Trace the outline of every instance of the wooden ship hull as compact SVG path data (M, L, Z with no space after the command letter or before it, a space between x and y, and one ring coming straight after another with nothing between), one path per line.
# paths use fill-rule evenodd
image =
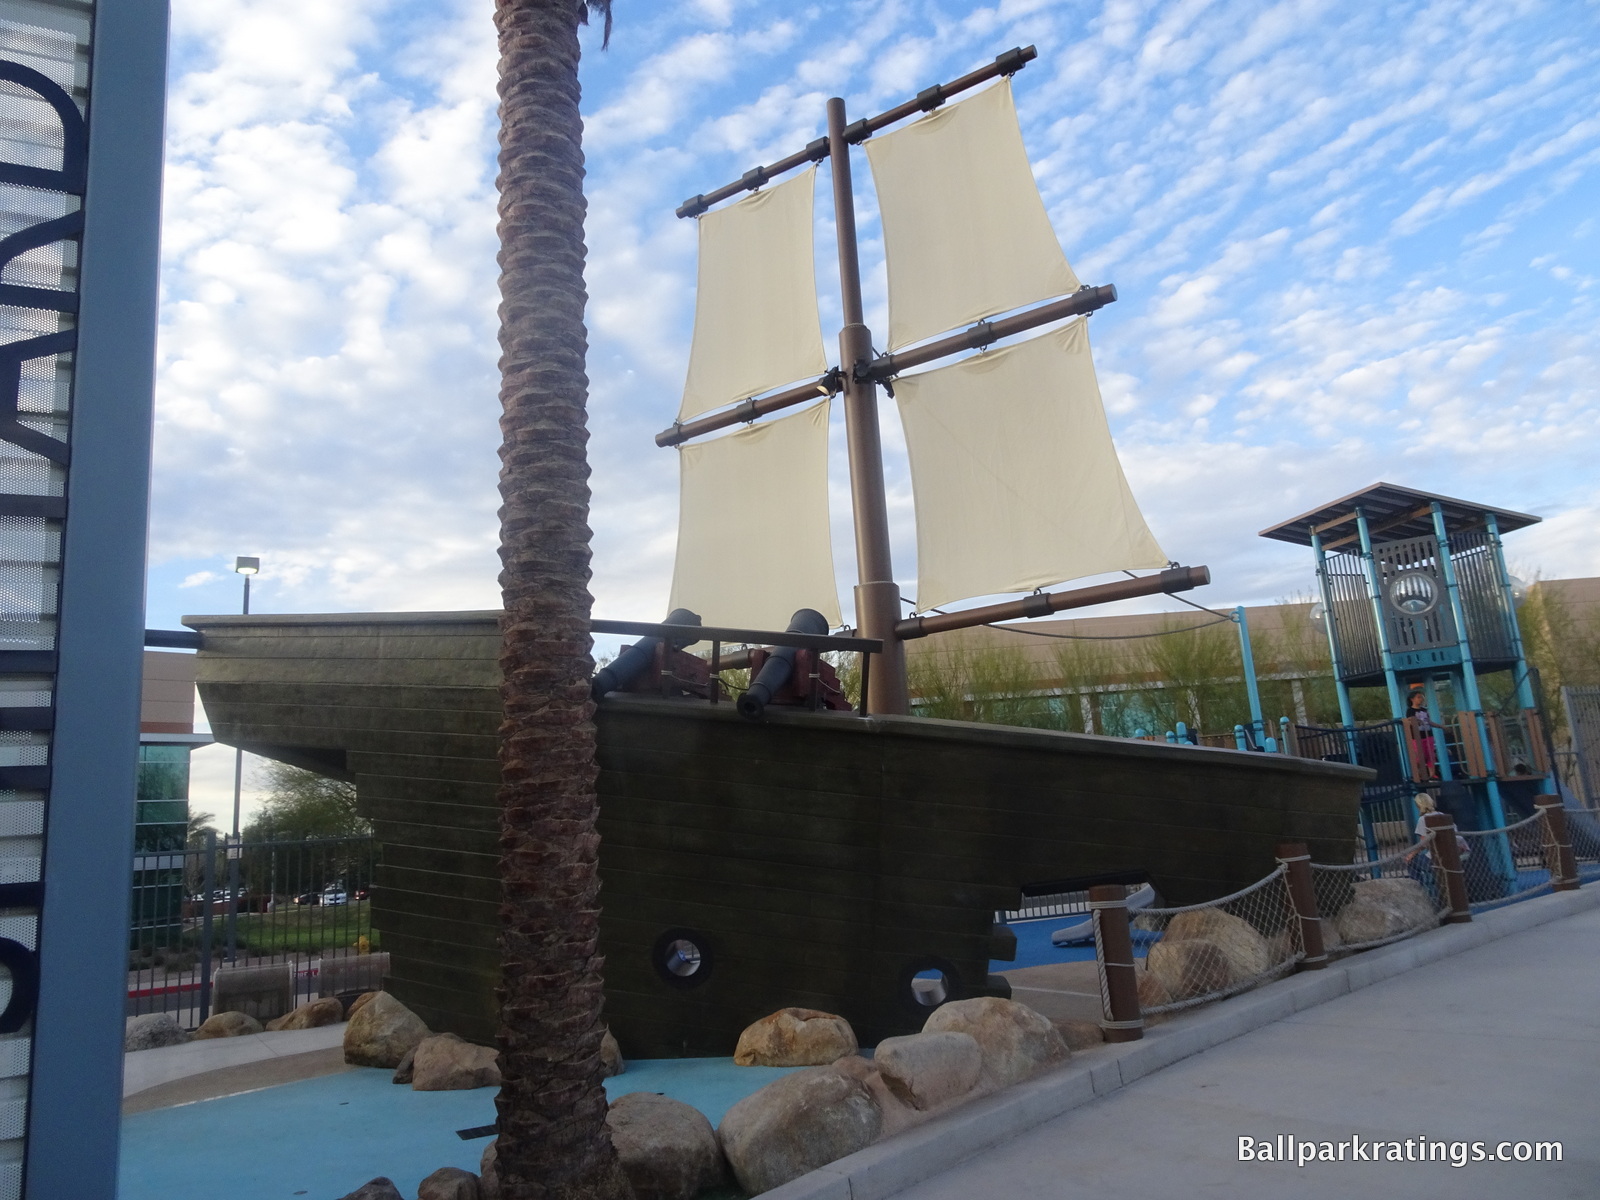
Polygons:
M1149 877L1169 902L1188 903L1228 893L1268 873L1279 841L1305 841L1318 861L1350 860L1365 769L1277 756L961 722L770 708L759 724L739 717L732 705L618 694L597 710L606 1018L628 1057L727 1055L746 1024L786 1004L844 1014L865 1044L918 1029L927 1013L911 982L918 971L943 971L952 997L1008 993L988 967L1016 944L995 913L1017 908L1024 889L1116 873ZM219 741L352 781L379 843L371 920L393 962L386 986L434 1028L486 1043L495 1035L498 973L498 620L495 612L186 618L205 637L197 668L201 697ZM662 967L662 950L681 935L704 950L699 969L685 979Z

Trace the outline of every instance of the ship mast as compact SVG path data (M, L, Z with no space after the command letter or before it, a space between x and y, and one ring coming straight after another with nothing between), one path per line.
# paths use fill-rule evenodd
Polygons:
M908 714L909 694L904 641L938 632L1105 603L1131 597L1186 590L1210 582L1206 567L1173 567L1151 576L1047 594L931 617L901 617L901 595L893 574L876 387L902 371L1059 320L1092 312L1116 300L1114 286L1084 287L1075 293L1001 319L981 321L961 332L891 354L875 355L864 319L849 149L885 126L938 108L949 98L995 78L1013 74L1037 56L1035 47L1010 49L985 66L944 85L936 85L884 113L848 124L842 97L827 101L827 136L769 166L754 168L735 182L685 201L675 212L679 218L697 217L717 202L757 188L795 168L830 158L844 323L839 335L840 367L813 381L673 425L656 436L657 446L668 447L784 409L843 392L859 582L854 591L859 636L883 642L880 660L870 673L867 709L878 714Z
M859 582L854 591L857 620L862 636L883 641L879 665L869 678L872 694L866 698L870 712L905 715L910 710L905 648L894 632L900 617L901 596L893 574L875 380L866 370L873 356L871 334L864 321L851 172L846 133L845 100L835 97L827 102L828 135L844 323L839 339L846 432Z

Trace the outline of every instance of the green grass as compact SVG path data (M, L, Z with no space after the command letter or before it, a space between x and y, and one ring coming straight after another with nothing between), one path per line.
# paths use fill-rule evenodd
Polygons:
M327 906L313 905L284 907L270 913L241 913L238 917L237 936L239 946L260 953L307 952L353 947L363 933L369 938L372 950L379 949L379 934L370 928L370 901L358 901L347 905ZM225 918L218 918L216 936L224 936Z

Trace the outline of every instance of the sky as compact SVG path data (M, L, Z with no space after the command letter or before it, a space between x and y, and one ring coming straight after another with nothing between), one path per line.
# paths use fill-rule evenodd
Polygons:
M1111 425L1133 491L1167 554L1214 574L1197 599L1214 606L1275 601L1311 590L1308 552L1256 537L1262 528L1381 479L1537 514L1544 522L1507 540L1514 569L1526 576L1600 575L1600 348L1600 7L1578 0L1399 0L1374 6L1325 2L958 0L617 0L611 47L584 33L595 613L658 620L666 606L676 527L676 456L651 440L677 413L693 318L695 230L675 206L819 137L829 95L867 116L1024 44L1040 54L1013 82L1024 138L1057 235L1080 278L1121 294L1090 322ZM252 606L263 613L497 608L495 47L489 0L173 0L148 624L173 629L183 614L238 611L234 555L260 555ZM911 492L893 403L883 408L896 573L915 595ZM869 326L886 327L881 239L864 158L855 167ZM834 548L846 613L854 572L840 415L834 415ZM817 263L825 341L840 322L831 223L819 205Z

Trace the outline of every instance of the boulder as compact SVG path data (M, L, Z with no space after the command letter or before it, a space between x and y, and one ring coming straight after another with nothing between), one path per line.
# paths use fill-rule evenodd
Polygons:
M637 1092L621 1096L611 1104L606 1120L624 1174L632 1185L637 1200L691 1200L703 1190L727 1183L726 1167L716 1134L707 1118L700 1111L683 1102L649 1092Z
M1172 1003L1173 997L1163 980L1148 969L1148 959L1146 959L1146 969L1137 970L1138 996L1141 1009L1148 1009Z
M1342 943L1361 943L1392 937L1420 928L1430 928L1438 922L1432 902L1421 884L1411 878L1402 877L1356 881L1353 886L1353 898L1339 913L1334 924Z
M814 1067L784 1076L731 1106L718 1128L718 1139L740 1187L752 1196L767 1191L869 1145L880 1135L883 1115L863 1081L831 1067Z
M601 1047L602 1073L603 1078L613 1077L625 1073L626 1067L619 1044L610 1031L606 1030L603 1035Z
M734 1056L735 1065L787 1067L825 1065L857 1052L858 1046L853 1030L844 1018L821 1011L802 1008L784 1008L747 1027L739 1037Z
M290 1013L270 1021L266 1025L267 1031L298 1030L316 1028L338 1023L345 1019L343 1005L337 998L329 996L309 1001L299 1006Z
M968 1093L976 1087L982 1073L984 1057L977 1041L966 1032L924 1032L919 1034L887 1038L878 1044L873 1061L889 1090L905 1103L924 1111L940 1106Z
M191 1040L190 1034L182 1028L170 1013L153 1013L126 1019L124 1052L131 1052L182 1044Z
M413 1082L414 1074L414 1062L416 1050L408 1050L395 1069L391 1082L398 1085L409 1085Z
M499 1184L497 1168L497 1137L487 1144L480 1159L479 1180L482 1200L501 1200L501 1190Z
M1145 974L1155 978L1175 1002L1202 996L1228 987L1233 981L1228 959L1220 947L1206 939L1193 938L1169 942L1165 939L1151 946L1147 954Z
M193 1039L200 1040L251 1035L263 1032L263 1025L254 1018L239 1011L213 1014L194 1031Z
M861 1082L877 1105L882 1116L879 1138L887 1137L921 1123L933 1114L920 1111L891 1091L874 1061L855 1055L840 1059L829 1065L829 1069Z
M467 1090L484 1087L498 1087L501 1082L501 1074L497 1064L498 1050L466 1042L453 1033L427 1036L416 1045L413 1060L412 1088L422 1091Z
M377 1177L339 1200L405 1200L402 1194L391 1180L385 1177Z
M1235 982L1243 982L1265 973L1275 962L1265 939L1250 923L1219 908L1207 908L1177 914L1169 922L1162 941L1168 943L1189 940L1204 940L1216 946L1226 961L1230 979Z
M1052 1018L1051 1022L1070 1050L1075 1052L1089 1049L1102 1045L1104 1040L1103 1031L1098 1022L1090 1020L1070 1018Z
M1065 1060L1070 1052L1065 1042L1048 1019L1024 1004L996 997L979 997L945 1004L934 1010L923 1026L923 1033L956 1032L969 1034L977 1043L983 1056L983 1069L988 1082L997 1087L1004 1087L1028 1077L1043 1068Z
M428 1176L419 1183L417 1200L483 1200L478 1176L470 1171L453 1167L443 1167Z
M359 995L351 1002L346 1014L346 1019L350 1019L377 995L377 990Z
M429 1033L427 1026L400 1001L388 993L379 991L349 1020L343 1039L344 1059L349 1065L391 1068L397 1067L407 1051L416 1047Z

